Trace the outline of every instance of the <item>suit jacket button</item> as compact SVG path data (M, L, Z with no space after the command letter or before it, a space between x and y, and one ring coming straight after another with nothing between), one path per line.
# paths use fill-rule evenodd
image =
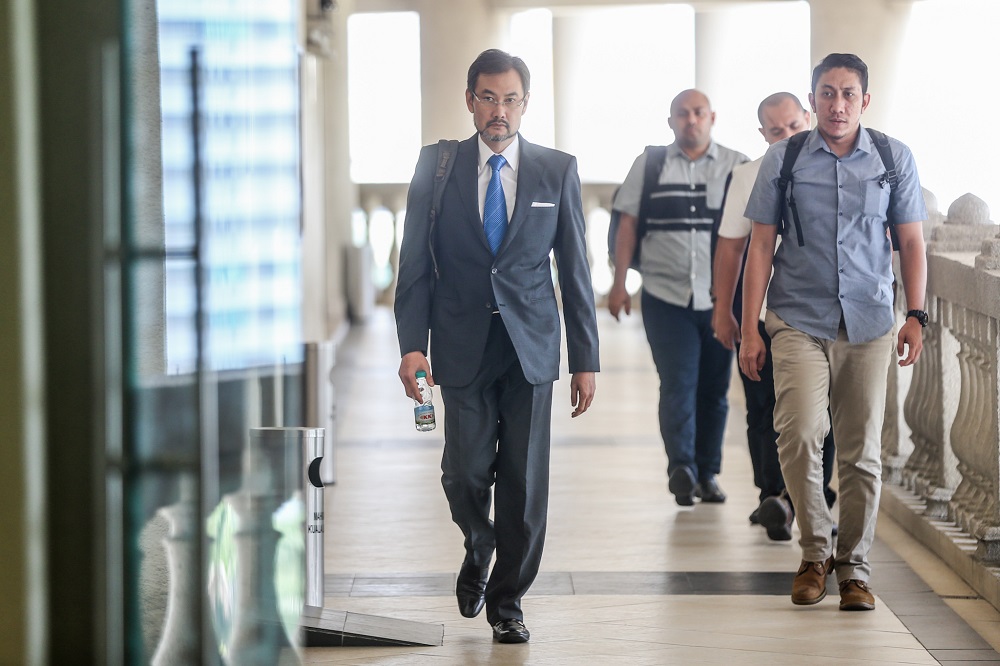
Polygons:
M485 306L486 308L491 310L493 309L493 305L491 303L487 302Z
M495 268L492 268L491 273L493 274L495 274L499 271Z

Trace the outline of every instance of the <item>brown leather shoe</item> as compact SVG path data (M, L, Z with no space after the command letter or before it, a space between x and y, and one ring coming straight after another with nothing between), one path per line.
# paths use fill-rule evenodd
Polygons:
M841 582L839 585L841 597L840 610L845 611L872 610L875 608L875 601L873 596L867 583L863 581L855 579L850 579Z
M826 578L833 569L834 560L832 555L824 562L811 562L803 561L793 581L791 598L795 605L810 605L815 604L823 600L827 594L826 585Z

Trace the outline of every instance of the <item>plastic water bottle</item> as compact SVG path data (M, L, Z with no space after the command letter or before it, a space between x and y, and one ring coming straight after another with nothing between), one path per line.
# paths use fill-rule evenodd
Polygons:
M415 407L414 408L415 426L417 431L427 431L434 430L436 426L435 413L434 406L432 400L432 389L428 384L426 378L426 373L423 371L416 371L416 378L421 400L414 400Z

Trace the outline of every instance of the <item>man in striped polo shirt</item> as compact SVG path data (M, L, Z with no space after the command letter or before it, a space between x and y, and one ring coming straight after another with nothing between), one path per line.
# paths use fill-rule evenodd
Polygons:
M668 147L655 184L648 189L647 201L641 202L649 148L637 157L615 199L614 208L622 214L616 241L615 280L607 301L611 314L618 320L621 310L631 314L631 298L625 288L625 276L635 249L639 243L643 287L641 297L643 324L660 379L659 424L668 460L668 488L680 506L691 506L697 496L704 502L723 502L726 497L715 479L721 468L722 445L727 412L732 353L713 338L711 296L711 234L720 217L727 177L736 165L749 161L745 155L713 142L710 135L716 116L705 93L693 89L683 91L672 100L668 122L676 140ZM640 225L640 203L645 220Z

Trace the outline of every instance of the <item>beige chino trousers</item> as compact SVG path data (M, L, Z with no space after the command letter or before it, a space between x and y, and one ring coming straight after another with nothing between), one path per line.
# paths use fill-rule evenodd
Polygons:
M881 484L881 431L884 418L888 371L894 347L893 331L867 343L850 344L842 324L835 342L812 336L790 326L769 310L764 325L771 338L776 399L774 426L778 434L779 460L789 496L795 507L803 561L824 562L833 552L833 517L825 501L822 466L823 439L831 426L827 405L832 415L839 481L839 529L835 559L838 580L869 580L871 571L868 555L874 539Z

